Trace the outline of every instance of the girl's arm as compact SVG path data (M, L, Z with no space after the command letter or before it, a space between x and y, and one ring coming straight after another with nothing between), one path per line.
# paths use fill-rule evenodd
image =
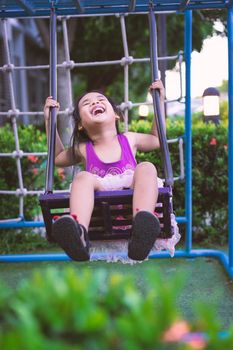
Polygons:
M55 165L61 167L65 167L73 165L79 161L78 157L74 159L71 148L65 149L57 130L56 129L56 134L55 155ZM49 124L50 112L50 108L55 107L59 110L60 106L58 102L52 99L52 97L51 96L46 99L46 100L44 108L44 113L45 123L47 138L48 140Z
M166 133L166 129L165 110L165 90L163 84L161 80L155 80L157 81L153 82L149 89L151 93L153 89L154 90L159 90L160 100L160 105L162 120L163 126ZM155 118L153 118L152 128L151 130L151 134L157 136L158 138L158 132L157 127L155 122ZM155 112L156 114L156 111Z
M144 152L150 151L160 147L157 127L156 125L155 118L153 118L152 126L150 134L138 133L128 132L126 135L135 153L136 153L137 150ZM166 130L165 115L164 101L165 99L165 91L161 80L156 80L158 81L153 82L149 89L150 91L154 89L155 89L159 90L160 96L160 103L162 119L165 131Z

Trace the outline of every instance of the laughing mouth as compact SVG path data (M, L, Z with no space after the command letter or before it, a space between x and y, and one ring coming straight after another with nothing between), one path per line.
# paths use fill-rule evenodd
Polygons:
M95 107L92 112L92 113L95 117L96 115L104 113L105 109L103 107L97 106L99 107Z

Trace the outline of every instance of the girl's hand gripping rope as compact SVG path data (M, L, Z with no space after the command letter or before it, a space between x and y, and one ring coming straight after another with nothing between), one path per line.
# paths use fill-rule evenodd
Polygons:
M161 80L156 80L150 85L149 90L151 93L153 89L154 90L159 90L160 98L162 100L166 99L165 98L165 90L163 84Z
M49 98L48 96L45 102L44 109L44 114L45 120L49 120L50 108L54 107L58 108L59 111L60 106L59 102L58 102L51 97L53 96L49 96Z

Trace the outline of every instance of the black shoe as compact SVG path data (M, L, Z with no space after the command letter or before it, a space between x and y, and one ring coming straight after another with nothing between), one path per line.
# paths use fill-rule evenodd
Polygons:
M53 223L52 228L52 235L54 239L59 245L66 253L71 259L79 261L86 261L90 259L89 250L89 242L88 235L85 228L81 225L70 215L64 215L59 218Z
M132 227L132 235L129 241L128 248L128 257L131 259L140 261L145 259L148 255L160 233L160 224L159 220L156 216L151 213L147 211L139 211L135 216Z

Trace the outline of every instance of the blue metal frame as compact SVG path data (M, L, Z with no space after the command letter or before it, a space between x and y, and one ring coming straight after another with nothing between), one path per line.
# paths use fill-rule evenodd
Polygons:
M186 228L186 236L185 249L188 254L192 248L192 124L191 101L191 64L192 42L192 11L185 11L185 40L184 45L185 67L186 67L185 74L185 91L186 89L185 98L185 138L184 142L185 146L185 211L185 215L187 219Z
M46 254L28 254L0 255L0 262L10 263L27 262L64 261L72 261L65 253L48 253ZM218 250L206 249L199 249L197 250L193 250L188 253L182 250L176 251L174 258L189 258L204 257L217 258L224 268L227 273L228 273L229 277L233 278L233 269L229 267L229 263L228 256L224 253ZM159 253L150 254L149 259L157 259L170 258L169 252L157 252ZM99 260L106 259L110 256L108 252L104 253L95 253L91 255L92 260ZM127 258L127 253L115 253L116 257Z
M116 13L126 13L131 12L136 13L140 12L149 13L149 7L151 3L156 7L156 11L177 11L181 12L185 10L202 9L221 9L226 8L230 5L231 7L231 0L188 0L190 1L182 0L160 0L159 2L155 0L82 0L13 0L9 1L2 1L0 4L0 17L4 18L7 17L28 17L49 16L51 4L55 4L57 16L76 15L100 15Z
M222 265L229 276L233 279L233 218L231 214L233 211L233 68L232 64L233 60L233 12L231 0L190 0L189 2L176 0L169 2L169 0L161 0L158 6L154 0L153 3L156 11L177 10L185 10L185 49L186 71L186 96L185 103L186 107L185 118L185 175L186 179L185 192L185 217L178 217L177 222L186 224L186 233L185 250L179 250L175 252L175 258L182 258L209 257L217 258ZM229 250L228 255L221 251L209 249L192 250L192 127L191 104L191 63L192 41L192 9L201 9L199 8L217 9L227 8L228 42L228 60L229 64L228 89L228 100L229 104L228 117L229 121L228 142L228 171L229 181L228 185L229 189L228 204L228 220ZM11 6L0 4L0 17L10 17L49 16L51 4L55 6L57 15L73 15L82 13L86 15L95 14L117 13L130 11L137 12L149 12L149 5L150 1L143 0L139 1L125 1L117 0L113 1L101 0L97 1L93 0L85 1L85 7L83 1L66 0L48 1L19 0L15 1L11 0ZM0 262L59 261L67 261L71 259L65 254L38 254L0 255ZM12 228L23 227L39 227L43 226L43 222L28 222L23 220L18 222L10 221L4 223L0 223L0 227ZM166 252L150 254L149 258L167 258L171 256ZM95 259L107 258L107 253L103 253L92 256ZM117 253L116 256L126 257L125 253ZM99 7L101 3L104 7Z
M233 64L232 66L233 58L233 10L231 6L228 11L227 21L228 29L228 176L229 180L228 185L228 215L229 249L229 266L232 270L233 266L233 215L232 217L233 209Z

